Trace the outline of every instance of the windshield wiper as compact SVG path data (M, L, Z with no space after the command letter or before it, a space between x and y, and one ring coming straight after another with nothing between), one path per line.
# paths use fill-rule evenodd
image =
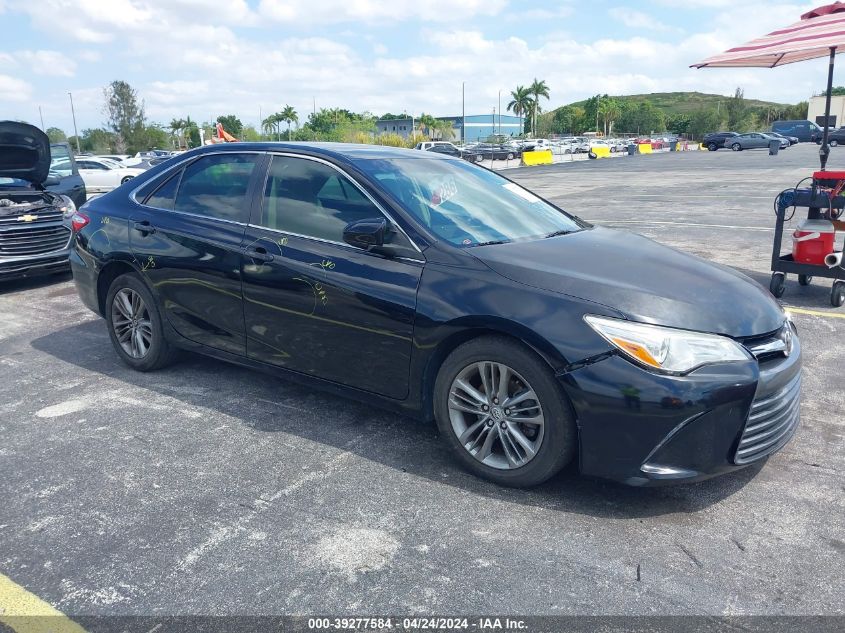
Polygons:
M567 229L565 230L561 230L555 231L545 235L544 238L549 238L557 236L569 234L575 231L571 229Z
M468 245L471 247L494 245L509 243L509 240L491 240L493 241L482 242L474 244Z

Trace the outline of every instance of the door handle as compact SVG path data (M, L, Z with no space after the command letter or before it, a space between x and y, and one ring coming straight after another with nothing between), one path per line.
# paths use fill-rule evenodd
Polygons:
M155 227L152 226L149 221L143 220L145 221L136 221L133 226L134 230L135 230L146 236L147 235L155 233L156 231Z
M255 248L249 248L245 250L245 255L250 258L257 261L266 262L270 262L274 260L274 255L267 252L264 248L259 246Z

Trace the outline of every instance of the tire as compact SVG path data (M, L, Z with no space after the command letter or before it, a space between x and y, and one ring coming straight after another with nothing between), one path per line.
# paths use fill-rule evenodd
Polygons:
M803 274L799 274L798 279L799 285L804 286L809 286L812 282L814 276Z
M842 307L845 302L845 281L835 281L832 287L831 294L831 305L834 307Z
M742 151L742 146L738 143L734 143L731 145L731 149L736 152L741 151Z
M839 144L837 140L833 139L829 140L829 146L831 147L835 147Z
M514 159L514 154L512 153L508 153L505 159L509 161Z
M121 184L124 184L129 181L133 179L133 176L126 176L121 180Z
M709 151L714 152L718 150L719 146L715 143L712 142L707 145Z
M160 369L174 362L179 352L165 338L160 313L152 295L142 279L135 274L125 274L116 278L110 286L105 305L105 312L109 335L116 352L123 362L137 371L145 372ZM118 332L126 332L127 325L125 321L131 316L130 311L135 315L135 334L130 333L128 339L121 341ZM137 343L136 334L147 344L146 349ZM135 296L141 301L140 308L134 302ZM125 303L123 299L129 300L129 305Z
M779 298L783 296L785 289L785 273L773 273L771 279L769 288L771 293L774 297Z
M574 457L577 443L575 418L570 404L547 364L531 350L510 338L491 336L472 340L455 349L446 359L440 369L434 386L434 410L440 433L461 464L472 473L500 485L515 487L533 487L549 479L566 466ZM505 408L506 400L499 402L492 390L488 393L481 378L482 370L488 377L495 366L501 369L487 382L498 383L495 376L510 375L504 387L510 399L521 396L522 411L517 413ZM526 416L543 421L539 426L516 421ZM474 395L458 386L458 380L474 389ZM523 440L533 448L528 451ZM525 398L531 392L536 398ZM464 443L459 438L459 434L464 435Z

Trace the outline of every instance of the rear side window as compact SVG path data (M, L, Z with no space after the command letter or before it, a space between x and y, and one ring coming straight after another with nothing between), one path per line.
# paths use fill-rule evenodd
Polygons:
M184 170L171 209L178 211L219 219L246 223L249 214L247 192L259 156L255 154L241 154L227 153L203 157L188 165ZM164 195L170 192L165 191L161 200L167 200Z
M144 201L145 205L157 208L169 210L173 210L177 190L182 172L179 171L169 179Z

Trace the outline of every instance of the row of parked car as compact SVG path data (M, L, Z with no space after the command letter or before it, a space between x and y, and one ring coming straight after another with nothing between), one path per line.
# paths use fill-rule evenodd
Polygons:
M728 132L716 132L704 135L703 144L711 151L716 151L723 148L735 151L741 151L746 149L765 148L770 148L772 141L778 141L780 149L785 149L799 142L799 137L786 136L776 132L750 132L746 133Z
M50 171L61 177L67 176L74 172L74 166L83 180L88 193L104 193L113 189L176 154L163 150L152 150L148 152L140 152L134 155L122 154L80 154L76 156L74 161L65 153L53 154L51 161Z

